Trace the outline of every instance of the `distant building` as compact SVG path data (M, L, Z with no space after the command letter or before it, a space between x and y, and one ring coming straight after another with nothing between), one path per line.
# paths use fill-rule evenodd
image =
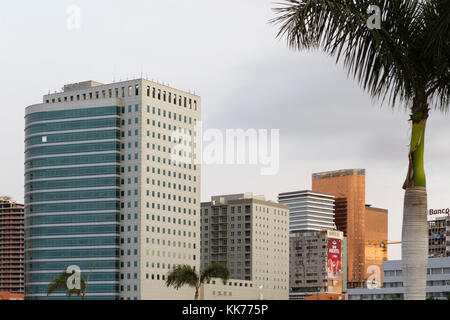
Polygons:
M347 300L394 300L403 299L404 292L402 272L402 260L392 260L383 262L383 287L378 289L349 289L347 292ZM443 258L432 258L428 259L427 284L427 298L446 299L450 290L450 257Z
M289 291L289 207L272 201L266 201L264 197L257 196L248 193L244 194L217 196L212 197L211 202L201 203L201 265L202 269L214 262L221 262L227 265L230 270L232 279L251 281L258 286L262 286L265 293L266 299L288 299Z
M291 233L290 238L290 300L300 300L312 295L319 293L334 293L339 294L343 292L344 265L344 241L343 232L331 230L324 230L320 231L296 231Z
M24 294L24 206L17 203L8 197L0 197L0 292L19 293Z
M374 208L366 204L365 199L365 169L351 169L317 173L313 174L312 179L312 190L332 194L335 198L335 222L338 230L342 231L348 242L348 288L366 287L366 281L371 274L367 272L375 266L381 270L382 262L387 259L387 250L382 248L380 244L387 241L388 221L388 211L384 209Z
M445 257L450 255L450 244L448 240L447 236L450 232L450 217L439 217L434 220L428 221L429 248L429 257Z
M326 229L335 229L336 227L334 223L334 196L330 194L305 190L303 191L280 193L278 197L279 203L288 205L290 209L290 231L318 231Z

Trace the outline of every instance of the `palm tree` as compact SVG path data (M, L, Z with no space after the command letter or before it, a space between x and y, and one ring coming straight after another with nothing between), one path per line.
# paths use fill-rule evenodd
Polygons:
M220 278L225 285L231 275L228 269L224 264L220 263L213 263L204 270L198 275L194 268L188 265L179 265L173 270L168 273L166 280L166 286L168 287L173 286L177 290L182 287L186 285L195 288L195 294L194 299L199 301L199 293L201 288L205 282L209 282L213 278Z
M450 94L450 72L449 68L450 48L449 40L450 6L449 0L292 0L281 2L275 10L277 15L271 22L281 25L277 37L286 37L290 48L298 50L319 48L336 59L336 63L342 60L348 75L356 79L374 100L387 101L394 107L398 103L411 111L411 138L408 158L409 164L406 181L403 186L405 190L403 220L402 242L403 272L406 300L425 299L428 242L427 229L427 202L426 183L423 159L426 124L431 107L440 111L447 111ZM374 27L373 8L379 8L381 25Z
M66 271L63 271L59 276L51 281L48 287L47 294L47 296L51 295L54 291L61 290L61 289L66 290L66 295L69 297L82 295L82 299L85 300L86 298L86 290L87 284L82 276L80 278L80 285L81 289L68 289L67 284L68 279L72 276L75 271L71 274L66 273Z

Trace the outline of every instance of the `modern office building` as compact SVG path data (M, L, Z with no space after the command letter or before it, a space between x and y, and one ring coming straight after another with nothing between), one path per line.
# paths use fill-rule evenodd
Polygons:
M374 289L361 288L355 289L348 289L347 294L348 300L396 300L403 299L404 292L402 272L402 260L391 260L383 262L383 281L384 283L382 288ZM444 258L432 258L428 259L427 286L427 298L444 299L448 299L450 291L450 257L446 257Z
M192 299L191 290L166 288L165 277L175 265L187 264L200 269L200 167L197 163L197 143L188 138L202 136L196 129L201 116L201 99L196 95L143 79L107 84L90 81L68 85L59 93L45 95L42 103L30 106L26 109L25 192L26 245L25 258L25 299L66 299L65 290L59 290L47 298L48 283L71 265L79 266L85 279L92 272L87 290L87 299Z
M291 232L290 239L290 270L289 274L290 282L290 300L300 300L312 295L320 293L337 293L339 294L343 292L343 281L345 269L343 267L344 259L344 241L343 232L334 230L324 230L320 231L297 231Z
M326 229L336 229L334 221L334 196L330 194L305 190L303 191L280 193L278 196L279 203L288 205L290 209L290 231L318 231Z
M429 249L429 257L444 257L449 256L450 252L450 244L447 239L450 229L450 217L446 216L443 217L441 216L428 221Z
M5 292L17 294L24 294L24 210L24 206L15 202L9 197L0 197L0 292Z
M246 193L233 195L215 196L211 198L211 202L205 202L201 204L201 264L203 269L214 262L221 262L227 265L233 279L250 281L258 286L263 286L265 299L274 299L287 300L289 295L289 207L275 202L265 200L265 198Z
M335 222L338 230L343 232L348 244L348 288L366 287L366 281L370 275L367 271L374 266L378 267L381 271L382 262L387 259L387 250L381 247L381 243L387 241L388 215L388 210L377 208L365 204L365 169L351 169L349 170L340 170L313 174L312 180L312 190L331 194L335 196Z

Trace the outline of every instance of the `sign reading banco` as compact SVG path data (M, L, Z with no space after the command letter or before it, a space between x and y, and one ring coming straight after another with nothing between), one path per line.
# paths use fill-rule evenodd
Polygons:
M441 215L445 214L446 215L450 215L450 208L446 208L442 209L429 209L429 215Z

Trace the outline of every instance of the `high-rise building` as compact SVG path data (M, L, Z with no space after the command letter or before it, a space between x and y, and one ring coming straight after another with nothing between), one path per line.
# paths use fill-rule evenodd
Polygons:
M24 206L15 202L9 197L0 197L0 292L16 293L23 294L24 290Z
M387 250L382 248L381 243L387 241L387 226L388 212L384 209L374 208L369 205L366 206L365 197L365 169L352 169L348 170L340 170L313 174L312 180L312 190L333 194L335 197L335 222L338 230L342 231L347 239L348 265L348 288L365 287L371 271L367 271L375 267L381 270L383 261L387 259Z
M309 191L288 192L279 194L278 199L279 203L288 205L290 209L290 231L318 231L326 229L335 229L336 227L334 223L334 196L326 193Z
M263 288L265 299L288 299L289 293L289 207L270 201L266 201L264 197L256 196L249 193L243 194L216 196L212 197L210 202L204 202L201 206L201 267L205 268L212 263L219 262L226 264L230 271L232 279L252 281L255 286Z
M449 255L448 245L449 247L450 245L447 240L448 231L450 230L450 217L446 216L447 217L438 217L432 220L428 221L429 248L429 257L445 257Z
M319 231L297 231L291 232L290 239L290 300L299 300L318 293L343 293L343 281L345 269L343 268L344 260L344 241L343 232L334 230L323 230Z
M189 138L202 136L196 129L201 117L201 98L196 95L143 79L107 84L90 81L68 85L59 93L45 95L41 104L29 106L26 110L25 190L26 242L25 262L26 278L25 294L27 299L65 299L65 290L59 290L47 298L47 289L49 282L70 266L78 266L85 279L91 274L87 290L87 299L192 299L192 291L188 288L177 290L165 287L166 274L177 265L187 264L200 269L200 167L196 150L197 143Z

